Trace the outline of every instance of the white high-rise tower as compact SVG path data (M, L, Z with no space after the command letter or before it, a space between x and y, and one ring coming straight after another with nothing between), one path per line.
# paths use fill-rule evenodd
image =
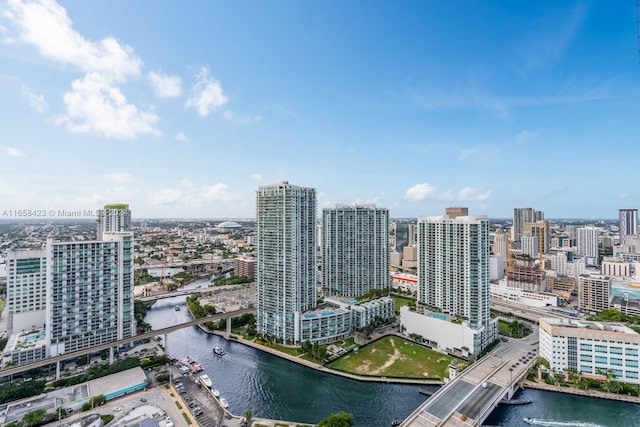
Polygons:
M316 266L315 222L316 204L315 189L291 185L286 181L277 184L259 187L257 191L257 329L259 334L270 336L287 343L298 342L300 338L299 321L301 313L316 306L315 280Z
M323 223L322 241L323 263L322 275L323 279L323 287L329 295L343 297L347 296L356 297L375 289L380 290L389 287L389 214L387 209L377 208L373 205L337 205L334 209L323 209Z
M489 220L484 216L460 216L454 217L446 215L418 218L418 269L419 283L418 300L427 307L448 314L461 317L469 322L472 327L485 327L486 331L481 338L483 348L496 339L495 322L491 322L489 300Z
M47 258L46 273L47 277L46 302L46 334L49 348L47 353L52 356L118 340L135 335L133 287L134 283L133 235L132 232L104 233L99 241L80 241L58 242L48 239L46 246Z
M97 227L97 240L102 240L103 233L118 232L126 232L131 231L131 211L128 204L108 204L102 209L98 210Z

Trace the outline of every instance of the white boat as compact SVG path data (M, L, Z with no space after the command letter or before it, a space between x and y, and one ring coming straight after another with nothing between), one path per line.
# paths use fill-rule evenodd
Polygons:
M219 393L220 394L218 389L214 389L213 388L212 393L215 397L219 397Z
M213 353L216 355L220 356L224 356L226 353L221 347L217 346L213 348Z
M224 398L220 398L220 402L221 404L224 408L228 408L229 405L226 399Z
M207 374L203 374L198 377L201 383L202 384L209 388L212 386L212 382L210 378L209 378Z
M535 422L536 421L532 418L528 418L528 417L523 419L525 423L530 424L534 424Z

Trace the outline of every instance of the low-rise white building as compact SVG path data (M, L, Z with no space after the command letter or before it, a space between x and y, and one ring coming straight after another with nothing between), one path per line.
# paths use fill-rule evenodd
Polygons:
M352 299L326 298L324 302L348 310L352 311L352 324L353 328L363 328L374 322L376 318L380 318L386 320L395 316L395 303L393 299L389 297L382 297L382 298L360 303L356 302Z
M458 353L464 355L473 354L477 355L489 344L497 339L497 327L498 319L491 319L488 327L473 327L468 322L454 323L451 316L442 313L428 312L424 314L412 311L405 306L400 309L400 319L405 335L409 336L413 334L421 336L439 351L451 353Z
M509 286L508 287L504 281L499 284L490 284L490 293L491 297L497 298L502 300L515 302L521 304L537 307L545 307L550 306L557 307L559 304L559 296L551 293L543 292L536 292L528 291L518 288Z
M585 321L574 319L541 318L539 326L539 355L549 361L551 370L558 374L571 368L586 377L601 379L605 378L604 372L610 369L615 376L616 381L635 384L640 384L638 362L640 334L620 323L599 322Z
M418 285L418 277L415 275L400 273L396 273L391 275L391 286L393 289L400 290L404 292L409 292L415 295L417 293Z
M46 346L47 342L44 329L33 329L19 332L10 335L6 345L2 353L2 363L3 367L8 361L13 365L21 365L45 359L47 357L46 350Z
M342 308L335 308L333 309L324 309L309 311L302 314L299 319L299 334L296 334L299 338L298 342L304 342L308 341L312 342L325 343L332 342L346 337L351 333L352 327L352 311Z

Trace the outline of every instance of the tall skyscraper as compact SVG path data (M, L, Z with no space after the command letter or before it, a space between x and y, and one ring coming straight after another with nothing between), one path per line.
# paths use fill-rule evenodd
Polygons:
M531 236L538 237L538 243L541 244L542 253L549 253L550 241L550 229L549 222L545 220L538 220L534 222L525 223L524 228L524 232L523 236ZM540 248L538 248L539 253Z
M620 245L624 245L625 236L630 235L638 234L638 209L619 209L619 227Z
M102 209L98 210L97 227L97 240L101 240L103 233L116 232L126 232L131 231L131 212L128 204L108 204Z
M316 306L315 278L316 268L315 216L316 212L316 198L315 189L291 185L285 181L277 184L258 187L257 194L257 330L259 334L271 336L284 342L298 342L300 338L299 321L301 313Z
M47 353L53 356L129 337L135 334L133 288L134 284L133 259L133 235L130 231L119 233L102 233L102 240L88 241L54 242L51 238L47 242L46 333L49 347Z
M41 327L45 324L46 288L46 251L42 248L32 249L17 249L9 250L7 254L7 297L8 329L10 333L30 328L35 325Z
M532 208L514 208L513 223L512 236L512 240L514 248L520 248L521 239L524 234L524 229L525 223L532 222L536 221L536 211ZM538 214L542 216L542 213Z
M453 218L446 215L418 218L418 266L419 286L418 299L420 303L448 314L460 316L468 320L473 326L488 326L490 322L489 291L489 220L484 216L460 216Z
M373 205L337 205L334 209L323 209L322 251L323 255L323 287L330 296L344 297L348 296L355 297L376 289L383 289L389 286L389 214L387 209L377 208Z
M506 260L508 253L508 239L502 228L496 230L494 237L493 254L496 255L501 255Z
M521 241L522 249L522 253L532 258L538 258L539 254L539 240L538 236L523 236Z
M586 257L591 258L595 258L597 262L598 254L598 228L594 227L580 227L576 229L576 235L577 255Z

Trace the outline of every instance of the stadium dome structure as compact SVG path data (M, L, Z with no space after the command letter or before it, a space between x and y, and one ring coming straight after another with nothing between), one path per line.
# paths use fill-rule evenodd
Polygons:
M240 229L243 227L241 225L236 222L232 221L224 221L216 226L216 228L224 230L235 230Z

